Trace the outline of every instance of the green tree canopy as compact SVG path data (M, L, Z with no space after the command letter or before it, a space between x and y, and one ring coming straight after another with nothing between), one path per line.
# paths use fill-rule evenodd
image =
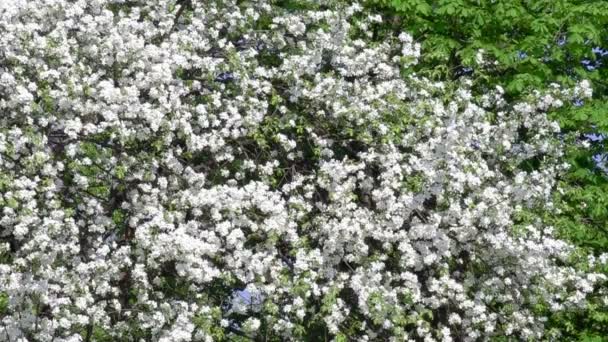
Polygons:
M546 212L545 208L522 220L542 219L558 228L560 234L576 244L583 250L599 255L608 251L608 178L599 164L606 153L607 142L604 138L608 133L608 53L605 49L608 45L608 2L599 0L384 0L368 0L366 5L383 9L388 20L373 29L378 40L388 31L408 30L421 45L421 59L414 69L417 73L436 79L470 77L481 92L497 85L503 86L508 97L518 98L528 90L547 88L551 83L570 84L585 79L591 80L594 90L593 98L585 101L575 101L552 113L553 118L560 123L562 136L567 145L567 157L571 171L563 176L555 195L556 211ZM564 317L552 317L555 328L572 337L589 338L608 336L608 313L599 299L597 304L591 304L585 312Z

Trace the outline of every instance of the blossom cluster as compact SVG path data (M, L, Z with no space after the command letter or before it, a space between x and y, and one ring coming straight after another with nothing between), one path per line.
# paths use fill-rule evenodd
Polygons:
M499 87L477 95L468 80L435 82L407 72L421 55L420 44L404 31L377 40L370 31L385 19L359 5L326 0L306 1L286 9L269 0L13 0L0 2L0 293L6 304L0 308L0 341L216 341L238 336L255 340L316 340L403 341L474 341L500 335L524 340L542 338L547 313L580 308L604 277L568 266L574 248L555 237L550 226L517 224L517 213L548 201L563 166L558 126L545 113L572 101L592 95L587 81L570 90L555 86L545 92L531 92L524 101L510 102Z

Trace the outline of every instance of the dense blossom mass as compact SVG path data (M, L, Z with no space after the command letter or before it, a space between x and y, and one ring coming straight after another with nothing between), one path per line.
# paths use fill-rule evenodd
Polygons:
M569 267L573 247L553 236L551 226L517 224L514 217L525 208L549 204L556 177L564 169L558 124L547 119L546 111L592 96L588 81L568 90L557 85L544 92L530 92L524 101L510 102L500 87L476 95L469 81L432 82L408 71L421 54L420 45L405 32L379 37L373 28L386 19L355 4L340 5L329 0L301 1L299 6L282 7L270 0L5 0L0 2L0 291L4 304L1 315L0 341L213 341L226 340L473 341L501 335L523 340L542 338L547 312L580 308L603 276Z

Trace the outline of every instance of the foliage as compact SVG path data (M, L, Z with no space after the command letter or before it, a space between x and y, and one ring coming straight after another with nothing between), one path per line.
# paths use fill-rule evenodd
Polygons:
M546 87L533 76L505 76L507 92L489 77L466 77L440 66L446 59L459 65L473 59L475 72L516 67L506 57L458 54L458 43L433 35L418 43L422 24L415 21L404 31L398 11L412 10L395 2L390 26L383 25L383 10L338 1L234 0L167 0L24 1L0 2L0 45L4 50L0 57L0 221L0 303L3 340L68 341L195 341L372 340L409 339L454 341L505 338L520 340L554 337L545 323L548 314L554 325L578 315L590 298L589 317L599 324L604 320L597 296L605 282L606 256L589 261L585 252L555 237L546 211L563 170L563 138L551 116L591 97L590 83L582 78ZM427 8L419 1L413 9L428 17L436 10L453 20L464 14L464 2L445 1ZM600 219L605 214L594 207L589 214ZM582 111L572 119L596 116ZM450 27L437 25L447 35Z
M567 159L571 167L570 172L562 178L555 200L559 212L550 214L546 219L547 223L555 226L561 235L595 256L608 252L608 231L604 225L608 220L608 178L596 161L607 153L606 142L600 138L608 133L608 82L607 54L602 49L608 40L608 2L601 1L560 0L556 1L416 0L369 0L367 5L384 9L389 21L378 27L376 31L409 29L415 38L422 42L422 56L415 70L420 74L439 79L447 77L454 79L465 76L472 78L481 91L496 85L502 85L510 97L517 98L530 89L544 88L553 82L571 84L583 78L591 80L594 88L594 98L555 112L551 116L559 123L568 144ZM600 300L589 305L589 311L578 316L577 320L570 316L552 321L552 326L570 336L607 336L604 323L594 318L608 315L606 305Z

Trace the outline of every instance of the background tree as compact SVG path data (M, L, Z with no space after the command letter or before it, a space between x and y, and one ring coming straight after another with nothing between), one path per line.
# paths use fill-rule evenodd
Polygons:
M504 86L508 98L517 98L530 89L544 89L554 82L571 84L582 79L591 79L594 91L593 99L575 101L552 113L552 117L561 124L563 140L567 142L567 159L572 168L562 178L555 196L556 211L537 213L521 220L542 217L544 221L557 227L560 234L596 257L608 251L608 182L605 166L608 125L608 53L605 49L608 45L608 1L578 0L368 0L366 5L383 9L389 21L374 27L376 37L380 37L387 31L398 31L407 27L422 46L422 57L414 69L417 73L435 79L470 77L480 93L497 85ZM608 314L603 298L598 298L597 302L588 306L587 311L562 317L554 316L552 323L555 328L574 338L601 339L608 335ZM535 168L532 160L528 167Z

